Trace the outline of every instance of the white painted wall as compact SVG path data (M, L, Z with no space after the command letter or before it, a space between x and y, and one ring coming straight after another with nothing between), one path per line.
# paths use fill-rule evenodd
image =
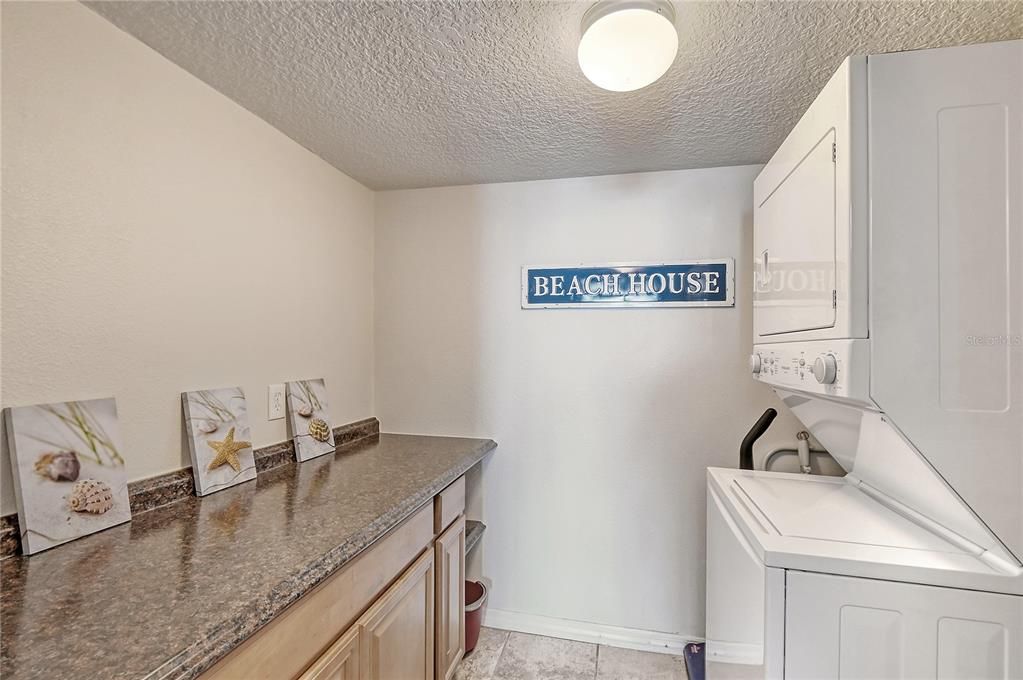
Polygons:
M132 480L187 465L179 393L186 389L241 385L248 395L254 442L257 446L286 440L285 420L266 421L266 384L296 378L325 376L333 419L339 424L372 415L372 310L373 194L239 106L78 3L3 3L2 8L2 374L2 406L116 395ZM14 512L8 456L4 445L0 513Z
M705 467L737 465L738 446L747 429L768 405L781 413L759 451L793 439L799 426L768 390L749 378L746 364L751 345L751 257L752 183L757 166L377 193L376 288L376 412L387 431L488 436L500 443L485 474L485 573L494 580L491 608L614 626L702 637L704 616ZM521 265L648 261L720 257L737 259L736 308L588 310L520 310Z

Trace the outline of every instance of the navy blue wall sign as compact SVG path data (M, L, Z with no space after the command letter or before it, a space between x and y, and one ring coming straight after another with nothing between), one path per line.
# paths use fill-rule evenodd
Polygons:
M522 308L570 307L575 308L734 306L734 260L730 258L661 264L644 264L640 263L552 267L522 267Z

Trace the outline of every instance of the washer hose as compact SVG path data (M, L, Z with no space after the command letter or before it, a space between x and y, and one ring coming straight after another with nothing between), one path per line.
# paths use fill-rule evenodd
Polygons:
M769 427L777 415L777 411L772 408L768 408L753 425L744 438L740 446L739 463L739 469L754 470L753 457L753 446L756 441Z

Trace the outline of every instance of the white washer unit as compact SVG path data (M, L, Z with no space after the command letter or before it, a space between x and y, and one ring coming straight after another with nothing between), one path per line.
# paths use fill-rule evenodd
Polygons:
M1003 594L1012 587L1004 564L994 562L967 546L947 540L841 478L727 469L708 470L707 631L706 666L707 678L1019 678L1023 672L1020 648L1023 641L1023 608L1017 595Z
M847 58L761 173L754 184L754 378L769 385L849 474L840 478L722 469L708 470L707 678L1023 678L1023 79L1023 41Z

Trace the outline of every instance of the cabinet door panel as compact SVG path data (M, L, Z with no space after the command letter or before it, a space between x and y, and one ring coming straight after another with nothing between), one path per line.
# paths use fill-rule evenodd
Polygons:
M359 663L360 643L359 626L355 625L336 642L301 676L299 680L359 680Z
M464 516L460 516L445 533L441 535L435 543L436 577L436 675L439 680L450 680L464 655L465 639L464 619L465 547L466 526Z
M435 582L433 550L427 550L360 620L360 679L365 680L431 680L434 676L434 590Z

